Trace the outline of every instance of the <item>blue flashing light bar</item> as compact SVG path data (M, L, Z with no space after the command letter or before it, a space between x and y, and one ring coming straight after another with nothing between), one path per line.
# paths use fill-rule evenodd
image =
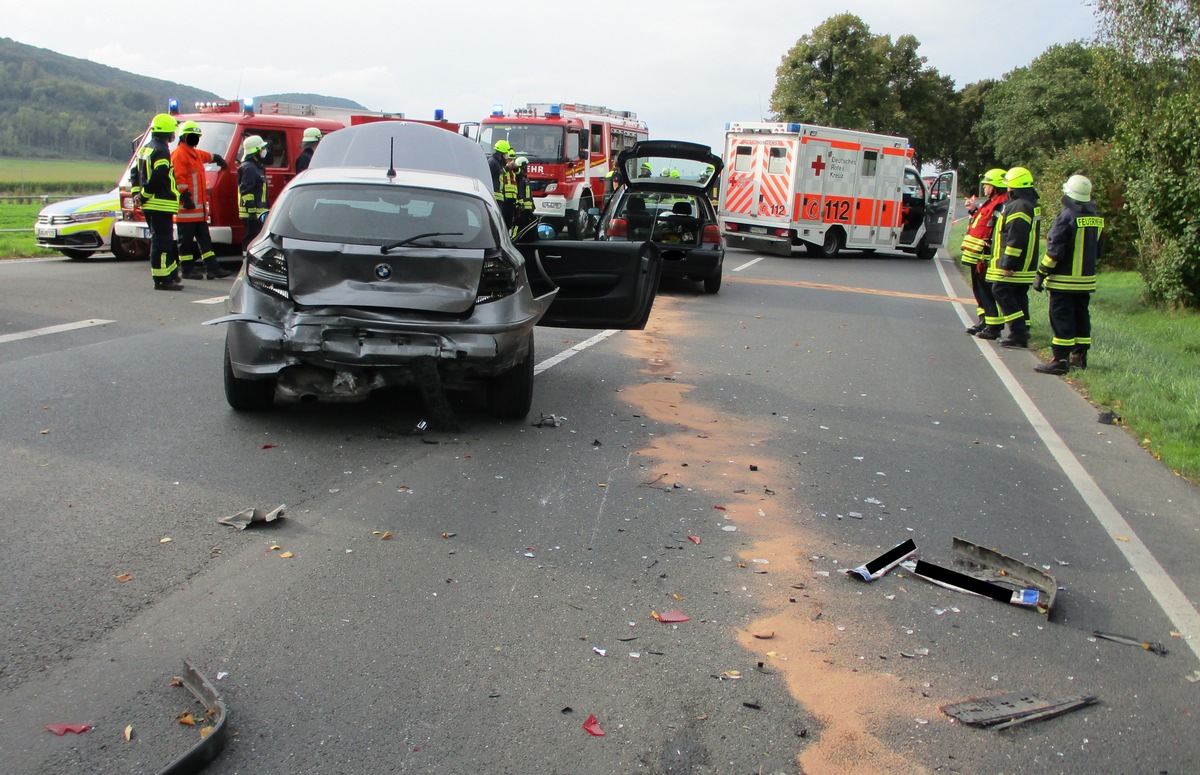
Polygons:
M242 100L242 109L244 113L250 114L254 113L255 98L251 97L247 97Z
M801 129L801 125L798 123L789 123L787 131L791 133L798 133Z
M444 109L437 108L434 112L434 121L445 121L445 114Z
M179 100L173 97L168 100L168 113L171 115L178 115L180 110Z
M503 105L499 103L495 103L492 107L491 115L494 117L500 117L504 116L504 110Z
M561 105L556 104L550 106L547 111L546 116L551 117L558 118L561 114Z

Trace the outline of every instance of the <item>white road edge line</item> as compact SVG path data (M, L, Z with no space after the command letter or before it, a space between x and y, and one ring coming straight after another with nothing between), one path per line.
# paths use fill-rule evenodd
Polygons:
M1178 631L1186 637L1185 642L1196 656L1200 656L1200 615L1147 547L1029 397L990 343L976 339L975 343L1074 487ZM955 296L940 259L935 263L947 296ZM972 322L962 305L954 304L955 309L964 326ZM1116 535L1128 537L1128 541L1117 541Z
M733 269L734 272L738 272L748 268L752 266L765 259L765 256L761 256L741 265Z
M607 339L620 332L619 330L605 330L584 341L577 344L570 348L535 365L534 370L535 375L539 374L596 344Z
M73 323L63 324L10 334L0 335L0 343L4 343L26 339L90 327L106 325L117 321L98 319L90 319Z
M197 304L212 305L219 304L225 301L228 297L228 295L223 295L223 296L194 300L191 302Z

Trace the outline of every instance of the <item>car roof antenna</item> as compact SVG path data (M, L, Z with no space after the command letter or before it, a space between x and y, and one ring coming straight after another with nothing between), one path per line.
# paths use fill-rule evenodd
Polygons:
M390 140L390 150L389 167L386 174L389 179L393 179L397 175L394 165L394 136Z

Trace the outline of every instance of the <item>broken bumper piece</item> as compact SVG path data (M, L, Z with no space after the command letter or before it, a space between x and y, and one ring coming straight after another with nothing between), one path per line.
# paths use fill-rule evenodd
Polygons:
M161 771L159 775L192 775L199 772L217 757L223 750L227 741L227 711L225 703L210 681L184 659L184 672L180 679L181 684L189 691L205 710L204 716L211 731L200 739L194 746Z

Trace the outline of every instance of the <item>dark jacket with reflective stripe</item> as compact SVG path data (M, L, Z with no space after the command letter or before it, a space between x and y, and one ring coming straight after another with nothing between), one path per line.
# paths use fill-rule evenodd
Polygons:
M1035 189L1009 189L1008 199L997 221L993 241L992 261L986 276L987 281L1031 284L1036 276L1037 252L1040 236L1040 225L1041 209L1038 203L1039 196ZM1012 270L1013 274L1008 276L1003 274L1003 270Z
M267 180L264 168L257 154L239 165L238 172L239 202L239 216L243 218L259 216L268 211L267 190Z
M1041 259L1038 271L1046 276L1045 288L1054 291L1077 292L1093 292L1096 287L1096 271L1097 261L1103 250L1104 219L1098 215L1094 200L1085 203L1063 196L1063 208L1051 227L1047 237L1046 255Z
M151 141L138 150L138 168L141 182L142 209L163 212L176 213L179 209L179 196L174 175L170 151L167 143L155 136Z

